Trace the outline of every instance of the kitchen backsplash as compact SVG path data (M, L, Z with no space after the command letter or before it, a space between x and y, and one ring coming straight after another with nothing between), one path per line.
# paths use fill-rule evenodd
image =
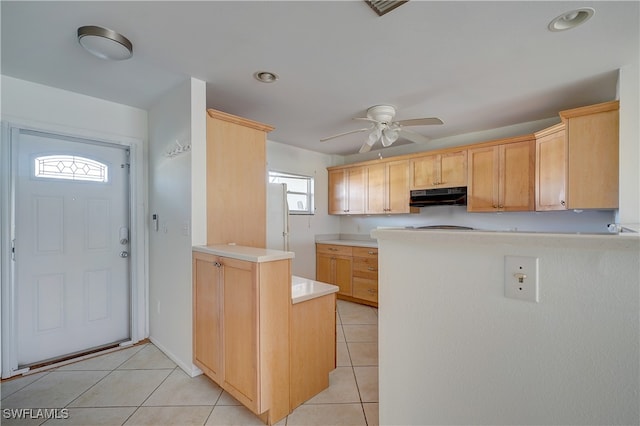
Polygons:
M467 213L465 206L436 206L420 208L420 214L412 214L392 216L341 216L340 234L368 234L377 227L399 227L435 225L454 225L471 227L479 230L502 231L541 232L566 233L608 233L607 224L615 222L615 211L584 211L580 212L568 211L536 212L471 213Z

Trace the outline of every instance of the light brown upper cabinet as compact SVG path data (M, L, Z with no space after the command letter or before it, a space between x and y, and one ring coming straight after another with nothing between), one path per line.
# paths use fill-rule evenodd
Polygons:
M512 142L490 146L468 149L468 188L467 211L472 212L519 211L532 211L534 207L534 177L535 141L532 136L513 138Z
M566 196L567 180L568 176L567 169L568 162L566 132L564 122L542 131L535 133L536 141L536 161L535 190L536 210L540 211L563 210L567 209Z
M618 209L619 185L619 101L613 101L595 105L559 112L563 123L536 133L536 210L591 209Z
M206 151L207 171L207 244L221 244L234 243L247 246L264 248L266 244L266 189L267 181L266 158L266 135L273 127L212 109L207 109L207 147Z
M328 174L329 194L329 214L343 215L352 214L365 214L365 168L361 166L332 170L329 170Z
M442 188L465 186L467 185L467 150L457 151L418 157L410 159L411 181L411 189L419 189Z
M365 214L394 214L413 213L419 210L416 208L410 208L409 203L409 160L401 160L399 161L383 162L366 166L366 186L365 209Z

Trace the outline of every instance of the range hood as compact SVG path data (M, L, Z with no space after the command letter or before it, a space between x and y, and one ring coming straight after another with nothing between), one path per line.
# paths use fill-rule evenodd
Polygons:
M467 187L455 187L451 188L441 188L418 190L410 190L410 206L415 207L421 207L443 205L458 205L465 206L467 203Z

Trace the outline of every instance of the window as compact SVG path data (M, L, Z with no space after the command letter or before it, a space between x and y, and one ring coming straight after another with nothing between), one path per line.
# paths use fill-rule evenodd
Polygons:
M81 181L104 182L108 182L108 166L102 163L86 158L69 155L50 155L35 158L35 176L40 178L59 179Z
M287 185L287 198L290 214L314 214L314 204L313 200L314 188L314 181L313 177L280 172L269 171L269 182L274 183L283 183Z

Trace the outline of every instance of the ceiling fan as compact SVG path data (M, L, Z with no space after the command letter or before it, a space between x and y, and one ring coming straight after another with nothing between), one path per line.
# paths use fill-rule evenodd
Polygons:
M393 121L396 113L396 107L389 105L377 105L368 108L366 117L356 117L355 120L369 121L373 124L366 128L358 129L319 139L323 142L350 134L355 133L369 131L368 137L360 149L360 153L368 152L379 139L383 146L387 147L394 143L401 136L415 143L425 143L429 141L429 138L405 128L409 126L434 125L444 124L439 118L422 118Z

